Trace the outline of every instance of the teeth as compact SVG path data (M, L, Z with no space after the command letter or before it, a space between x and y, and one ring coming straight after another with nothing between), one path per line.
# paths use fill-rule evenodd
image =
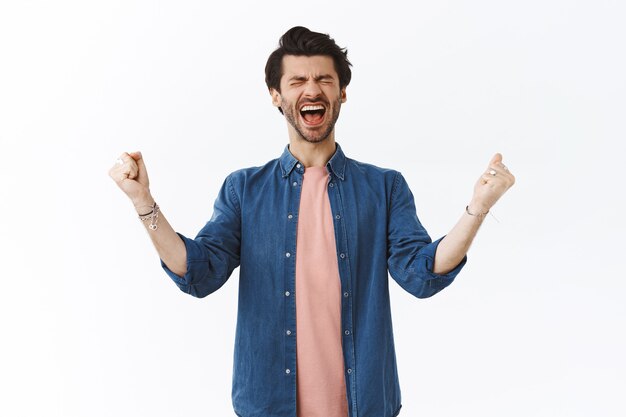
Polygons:
M324 107L321 105L308 105L301 108L301 111L311 111L320 110L324 110Z

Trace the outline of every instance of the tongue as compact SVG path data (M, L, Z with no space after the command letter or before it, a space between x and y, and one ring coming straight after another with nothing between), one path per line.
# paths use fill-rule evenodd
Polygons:
M306 122L312 124L316 124L320 122L323 116L319 113L317 112L311 113L313 112L305 112L303 116Z

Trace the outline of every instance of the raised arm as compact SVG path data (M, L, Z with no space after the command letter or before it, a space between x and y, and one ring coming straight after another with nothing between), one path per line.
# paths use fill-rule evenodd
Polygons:
M109 174L130 198L138 214L143 215L153 210L159 217L145 216L143 223L159 255L162 268L181 290L196 297L203 297L219 289L227 280L240 262L240 207L229 175L224 181L214 205L214 211L211 218L200 231L194 239L187 237L173 229L158 208L154 206L154 200L150 194L146 169L140 152L128 154L124 153L117 164L110 170Z
M111 177L130 199L134 206L137 214L142 215L149 213L152 209L155 201L149 190L149 180L144 161L140 152L128 153L124 152L108 173ZM181 276L186 274L187 255L184 243L171 226L159 208L158 216L155 230L149 227L156 222L147 219L142 222L159 256L172 272Z
M502 162L502 157L501 153L496 153L490 161L486 170L476 182L472 199L466 210L456 224L440 243L437 248L434 263L434 272L444 274L452 270L465 256L485 216L491 208L498 200L515 182L515 177Z

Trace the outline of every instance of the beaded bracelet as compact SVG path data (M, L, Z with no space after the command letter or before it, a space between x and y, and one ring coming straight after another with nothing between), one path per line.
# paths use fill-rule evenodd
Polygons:
M159 207L155 201L152 206L151 205L152 209L153 210L148 213L141 215L138 216L140 220L144 221L150 219L151 223L148 227L152 230L157 230L158 226L157 225L159 209Z

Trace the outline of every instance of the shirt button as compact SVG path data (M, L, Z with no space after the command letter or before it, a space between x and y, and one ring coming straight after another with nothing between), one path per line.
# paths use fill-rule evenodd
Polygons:
M350 375L352 371L349 367L347 370L348 375L349 373Z
M344 297L348 297L349 295L349 293L348 292L344 292L343 295Z
M292 219L293 217L293 215L292 214L288 214L287 218L288 216L288 219Z
M340 253L340 258L344 259L346 255L344 253Z
M285 296L289 296L290 294L289 290L288 292L287 290L285 293Z
M349 335L350 333L350 331L349 330L345 330L344 334L345 332L345 335Z
M285 256L288 258L292 255L288 252L286 252Z
M291 335L291 331L289 330L287 330L286 333L287 335Z
M295 180L292 184L294 187L298 185L298 184Z
M329 185L330 187L334 187L334 183L332 182L330 182Z
M335 217L337 220L341 218L342 217L338 214L336 214Z
M291 370L290 372L290 369L286 369L285 372L286 374L290 374Z
M298 163L296 166L298 168L302 167L300 166L302 165Z

